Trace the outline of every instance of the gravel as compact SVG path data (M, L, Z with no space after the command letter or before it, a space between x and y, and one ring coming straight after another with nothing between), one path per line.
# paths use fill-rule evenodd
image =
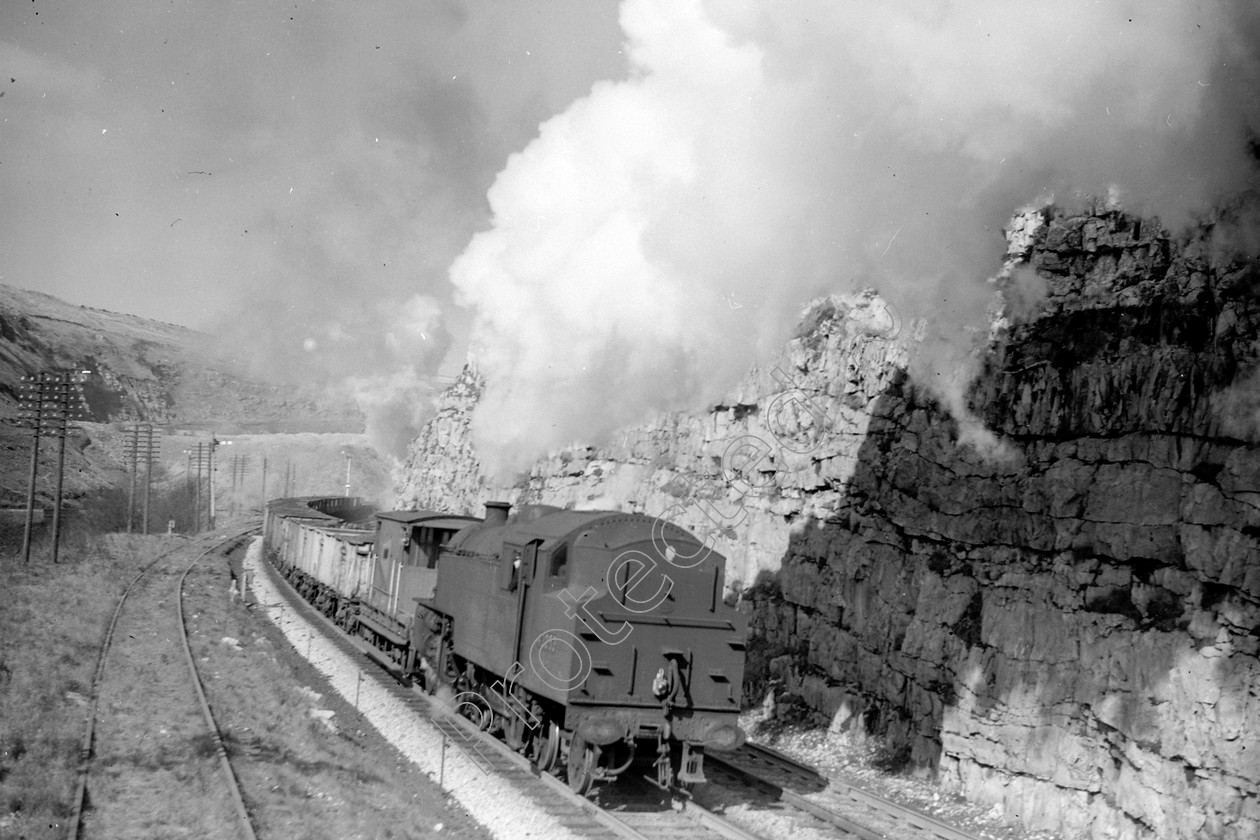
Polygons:
M579 839L572 832L505 780L482 771L453 744L446 745L444 767L442 763L443 735L373 680L361 679L362 667L331 644L283 600L261 568L261 539L254 539L245 558L245 569L258 571L250 577L257 602L294 648L312 664L347 702L356 703L359 710L375 728L418 768L439 782L454 800L493 834L505 840L518 838Z
M912 774L909 768L890 758L875 740L828 732L826 725L815 720L805 710L791 709L782 717L772 716L764 707L746 711L741 717L741 725L749 735L750 740L770 746L815 769L827 778L840 780L871 793L919 810L960 829L973 833L986 840L1061 840L1055 832L1030 831L1005 820L1000 808L973 803L954 793L945 791L933 780Z

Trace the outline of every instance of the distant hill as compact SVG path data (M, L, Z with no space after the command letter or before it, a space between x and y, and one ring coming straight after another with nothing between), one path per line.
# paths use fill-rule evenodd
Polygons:
M0 284L0 423L16 417L21 376L39 371L69 368L89 371L85 389L92 422L140 421L180 428L217 430L228 433L323 432L360 432L364 422L353 403L330 400L317 388L267 382L212 354L210 337L183 327L134 316L74 305L48 295Z
M382 484L372 453L354 445L363 429L363 419L353 402L328 396L318 387L268 382L213 354L211 337L188 328L133 316L73 305L48 295L0 284L0 507L24 506L28 484L31 434L16 425L22 376L61 368L88 371L84 389L90 416L67 441L64 488L68 504L100 488L127 486L127 438L123 427L135 422L150 423L162 431L161 461L166 474L182 476L189 461L187 450L212 438L289 434L299 440L328 439L305 446L316 453L331 447L328 489L340 485L338 465L341 450L355 452L356 473L370 474L373 483ZM54 483L55 446L51 439L41 446L37 485L39 504L49 504ZM224 459L253 453L248 470L250 487L260 484L262 463L271 446L237 447L223 450ZM296 456L286 452L283 463L277 461L271 473L275 482ZM238 477L245 482L246 465L225 460L223 470L239 467ZM218 481L231 484L231 476L220 474ZM307 467L303 482L316 479ZM369 479L356 477L356 489Z

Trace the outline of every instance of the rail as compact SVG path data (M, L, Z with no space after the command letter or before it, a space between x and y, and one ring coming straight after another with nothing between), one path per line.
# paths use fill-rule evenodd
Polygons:
M239 538L245 534L258 529L252 528L214 545L193 559L181 575L177 589L177 608L182 646L203 717L214 741L216 754L222 771L228 782L233 803L244 837L248 840L256 840L256 835L242 796L240 783L230 763L220 729L209 706L189 643L183 609L184 593L184 582L194 565L213 551L226 543Z
M901 837L906 829L940 840L980 840L979 836L943 822L921 811L882 797L838 779L827 779L812 768L770 747L749 742L733 755L710 754L709 761L751 780L760 786L777 794L783 803L806 813L828 824L866 840L888 840L892 836ZM793 790L784 782L773 779L766 768L774 768L782 775L825 781L830 802L817 801ZM897 826L896 835L877 829L869 822L855 817L851 809L834 807L837 802L846 800L867 813L883 817L880 821Z
M71 816L68 826L68 840L79 840L83 827L83 818L95 746L96 722L99 705L101 684L106 673L106 664L120 617L128 599L142 579L161 563L179 552L188 550L189 546L185 544L161 553L135 575L119 597L102 642L92 680L90 700L80 747L76 788ZM227 762L226 752L217 726L209 709L190 651L182 609L184 579L194 565L213 551L234 540L258 530L258 525L252 524L247 528L235 530L226 536L216 535L200 538L210 545L196 555L180 577L177 592L177 610L183 645L203 714L207 718L216 743L216 749L227 770L234 798L240 803L238 812L244 819L244 835L250 840L255 840L255 835L244 806L238 783Z

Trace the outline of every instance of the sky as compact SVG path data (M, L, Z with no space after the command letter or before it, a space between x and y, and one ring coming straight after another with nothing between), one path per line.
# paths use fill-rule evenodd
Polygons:
M551 447L599 440L658 411L702 407L790 336L804 304L816 295L874 287L907 318L928 318L941 345L914 374L961 416L971 335L982 328L1009 216L1026 204L1104 194L1175 227L1256 183L1255 160L1246 143L1260 125L1260 24L1252 3L1229 0L1076 0L1062 4L927 0L571 0L195 2L9 2L0 6L0 188L7 206L0 232L0 282L49 292L72 302L177 322L216 333L229 351L263 372L325 378L359 401L381 446L398 454L431 409L432 388L473 353L488 385L473 422L479 452L488 468L508 474Z
M205 329L239 305L238 292L308 260L307 275L340 273L342 288L383 287L374 274L423 272L422 259L447 263L486 216L485 191L508 155L534 137L539 123L588 90L594 80L624 75L615 3L596 0L529 2L400 2L95 0L91 2L16 1L0 4L0 92L0 183L9 204L1 239L4 281L82 302Z
M460 370L471 313L454 306L446 270L474 232L488 225L487 190L506 159L536 136L539 124L588 91L595 80L625 77L616 4L607 0L407 0L400 2L349 0L93 0L89 2L0 2L0 192L7 208L0 226L0 282L53 294L71 302L180 324L220 335L228 352L262 373L346 382L376 420L419 422L432 373ZM387 445L396 452L411 429L400 428Z

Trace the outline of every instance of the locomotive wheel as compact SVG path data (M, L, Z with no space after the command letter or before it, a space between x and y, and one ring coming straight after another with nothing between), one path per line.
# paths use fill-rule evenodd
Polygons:
M601 750L598 746L587 743L581 736L574 734L570 746L567 765L567 771L568 783L571 789L580 796L585 796L590 790L593 784Z
M490 731L495 720L495 715L492 708L484 698L480 684L472 689L459 692L459 696L462 701L459 706L461 713L475 725L481 731Z
M554 772L558 767L558 761L560 749L561 733L558 725L553 722L549 722L534 735L530 742L529 749L529 759L542 772Z

